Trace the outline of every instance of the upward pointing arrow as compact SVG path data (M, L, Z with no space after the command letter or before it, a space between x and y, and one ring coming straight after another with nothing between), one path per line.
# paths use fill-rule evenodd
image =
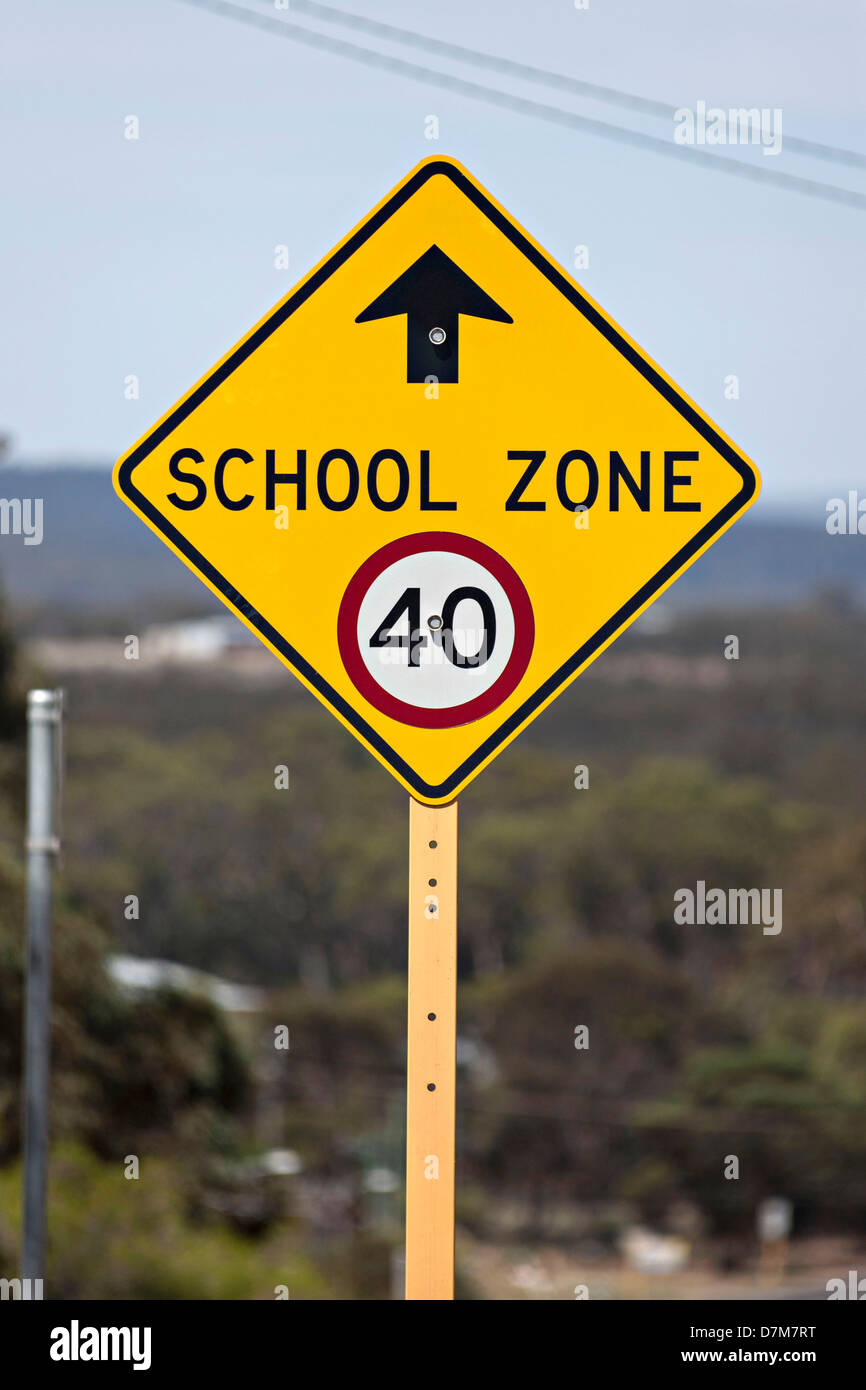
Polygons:
M458 383L458 319L461 314L512 324L513 319L463 271L434 244L373 301L355 320L360 323L403 314L407 315L407 383L423 382L432 376L441 383Z

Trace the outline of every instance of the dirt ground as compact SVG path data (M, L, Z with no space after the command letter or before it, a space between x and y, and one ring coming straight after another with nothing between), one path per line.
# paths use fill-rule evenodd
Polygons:
M864 1279L862 1298L866 1299L866 1246L862 1240L826 1239L801 1240L791 1245L785 1258L767 1257L762 1270L757 1255L753 1267L725 1275L709 1262L696 1259L677 1273L647 1273L628 1268L623 1260L609 1257L594 1259L572 1257L560 1246L488 1245L463 1234L458 1238L457 1265L470 1295L487 1300L559 1300L563 1299L632 1300L699 1300L828 1299L827 1280L842 1279L849 1286L849 1271L857 1271L857 1279Z

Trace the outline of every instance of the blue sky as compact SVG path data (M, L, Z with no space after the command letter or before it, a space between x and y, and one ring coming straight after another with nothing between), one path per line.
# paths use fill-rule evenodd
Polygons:
M859 418L863 353L865 212L740 180L505 111L400 75L381 73L171 0L44 0L5 11L2 69L4 215L0 224L4 332L0 427L11 432L20 461L111 461L175 400L420 158L439 152L454 155L570 270L575 244L589 246L589 265L576 278L757 463L764 477L763 512L808 508L823 523L824 501L863 479ZM861 5L834 0L732 0L713 5L686 0L592 0L584 12L568 0L515 3L346 0L345 8L462 44L681 106L782 107L784 132L866 152L866 94L861 77L866 26ZM430 66L668 139L673 123L562 94L430 56ZM794 155L783 148L777 159L750 148L738 156L754 163L866 191L863 173ZM425 56L248 0L249 8L425 63ZM276 244L290 247L290 270L274 269ZM141 139L123 139L124 117L140 119ZM124 377L140 378L140 400L124 399ZM425 116L439 116L439 142L425 140ZM739 376L740 400L724 399L724 379Z

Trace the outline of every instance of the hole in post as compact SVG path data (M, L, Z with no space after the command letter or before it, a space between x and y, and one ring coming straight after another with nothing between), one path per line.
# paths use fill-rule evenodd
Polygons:
M437 886L437 879L431 877L428 881L428 885L432 887Z
M435 1091L436 1087L434 1083L428 1083L427 1089L431 1092Z
M433 849L437 848L437 843L439 843L435 840L431 840L429 843L429 848Z
M428 1013L427 1017L429 1021L435 1021L436 1019L436 1014L434 1013Z

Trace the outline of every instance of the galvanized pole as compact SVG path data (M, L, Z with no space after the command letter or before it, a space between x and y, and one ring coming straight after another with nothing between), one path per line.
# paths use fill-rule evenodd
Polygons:
M58 820L63 694L62 690L32 690L28 693L27 794L27 972L24 1041L24 1085L23 1126L24 1130L23 1213L21 1272L23 1280L44 1278L45 1217L49 1096L52 882L55 859L59 851Z

